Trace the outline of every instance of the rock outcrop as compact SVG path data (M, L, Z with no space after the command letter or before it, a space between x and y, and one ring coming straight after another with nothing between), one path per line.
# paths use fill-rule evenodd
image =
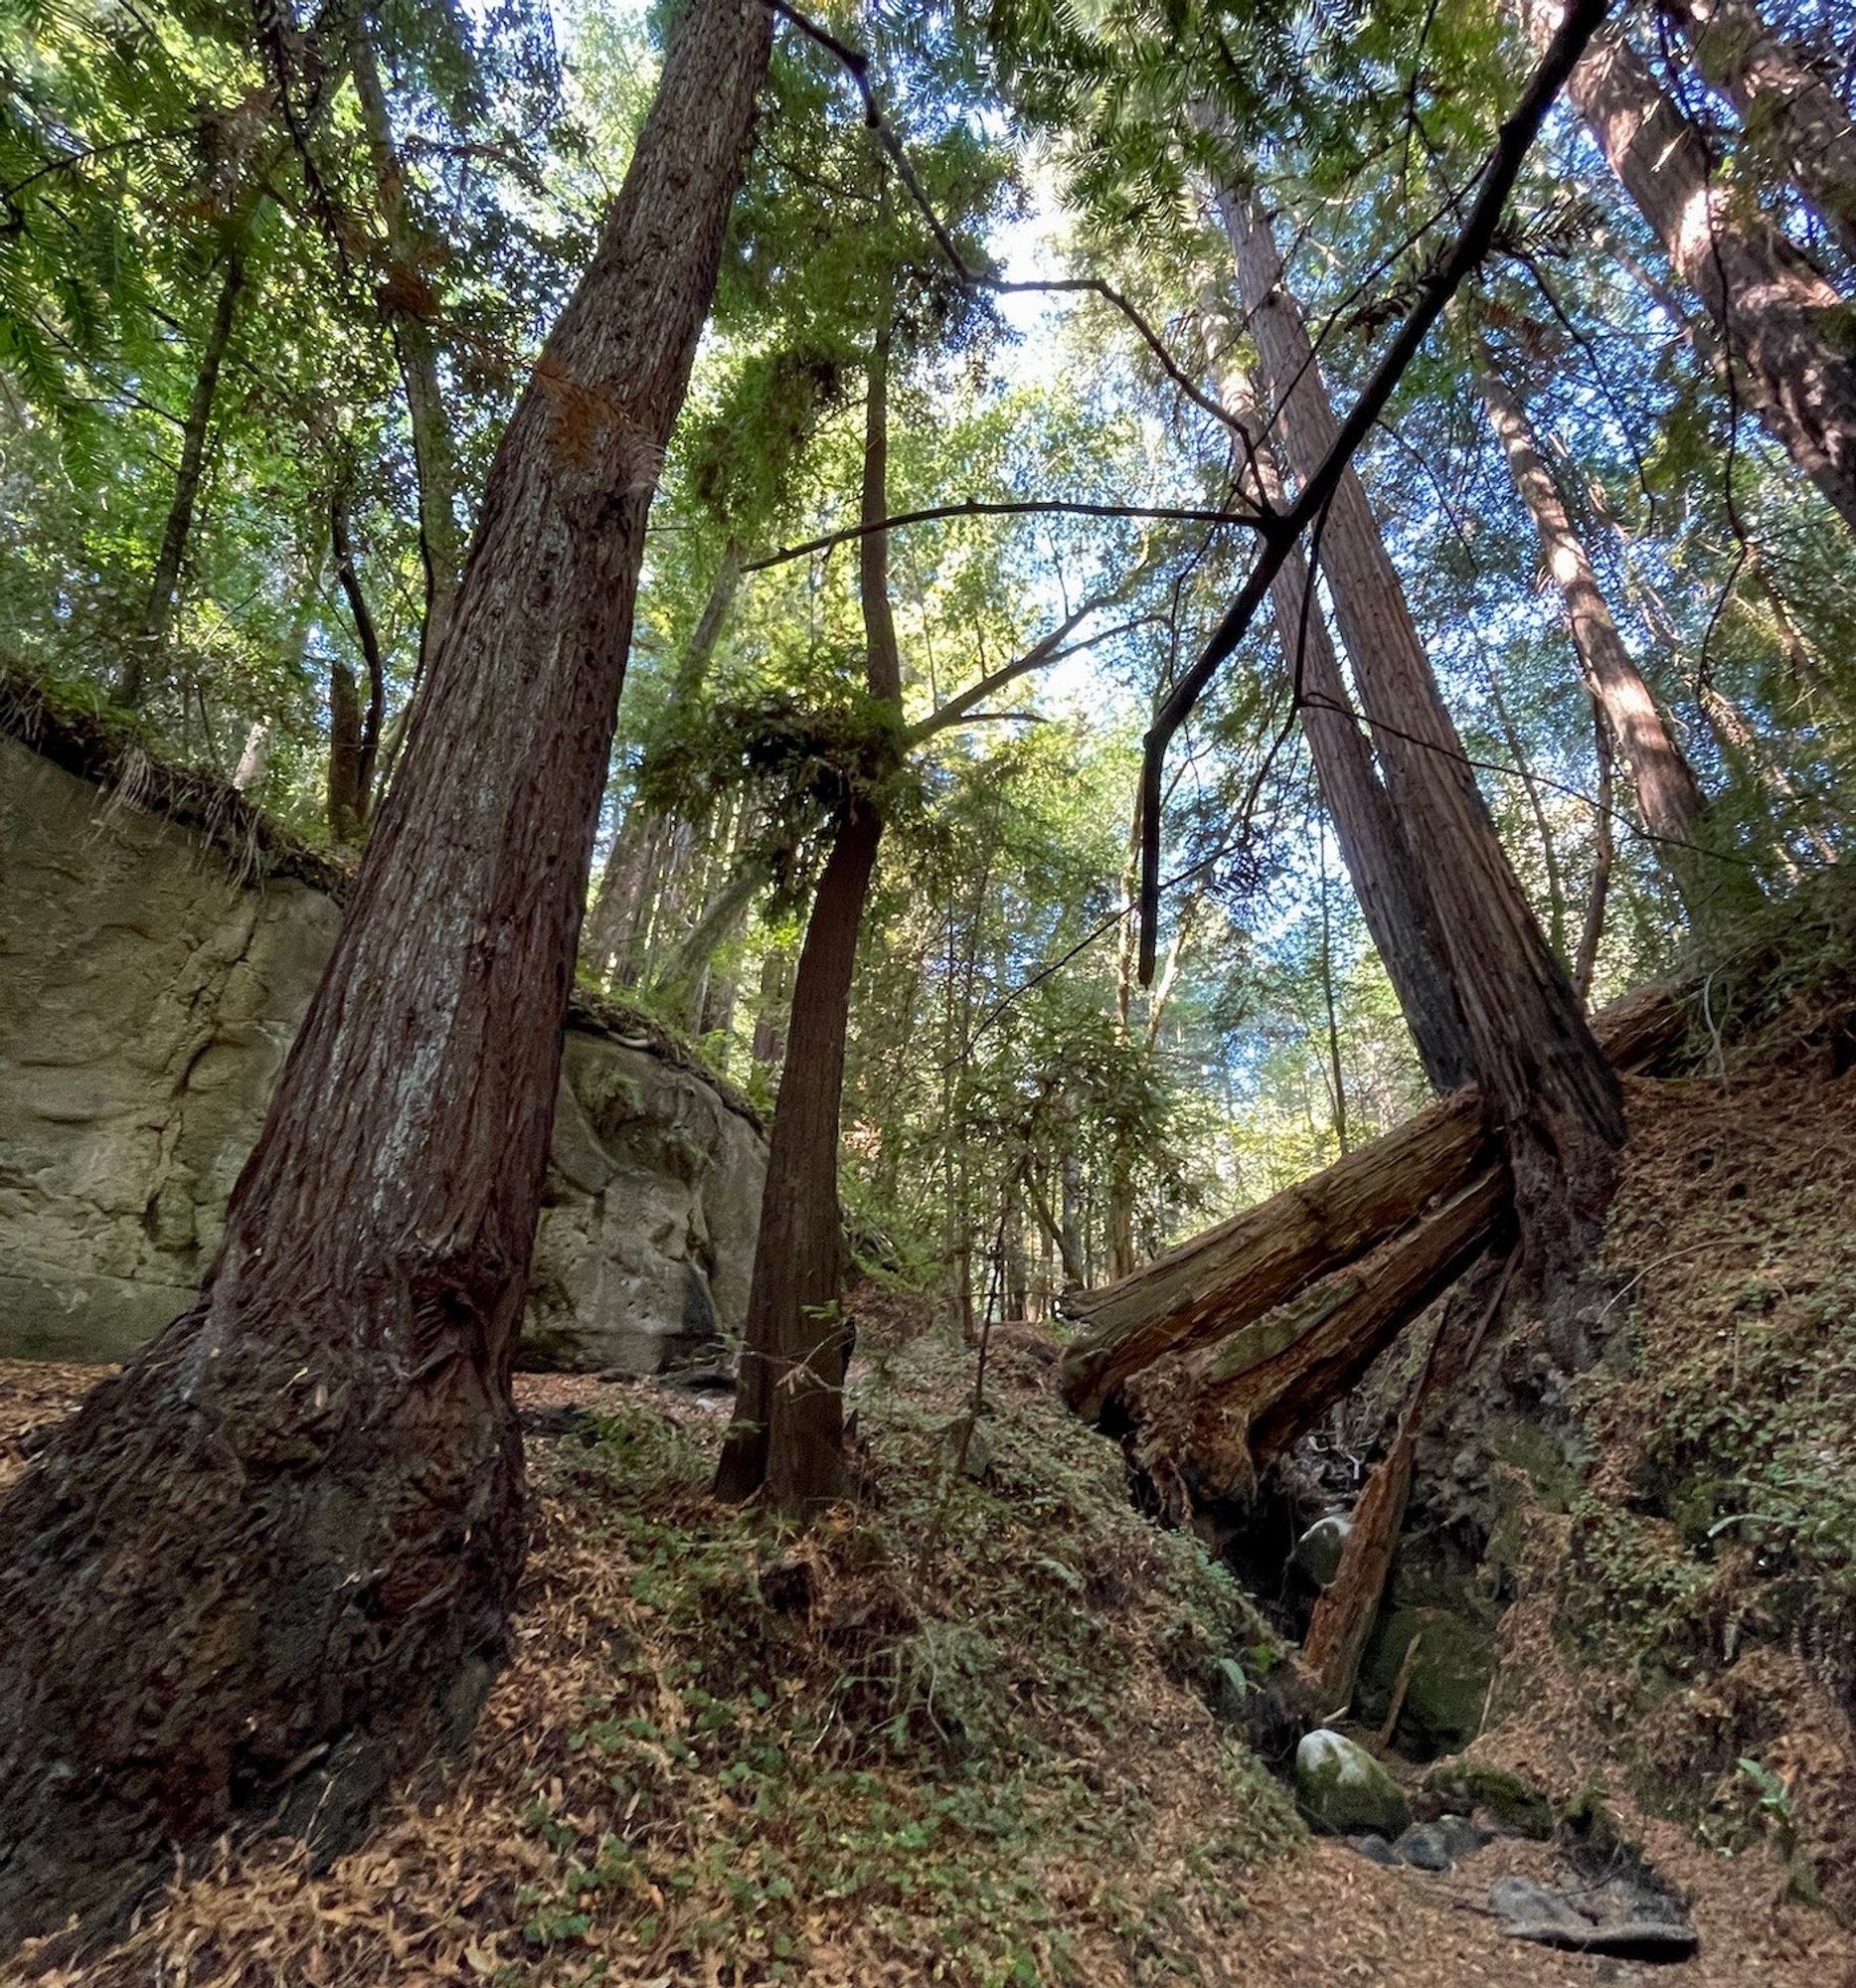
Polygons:
M214 1252L229 1192L256 1133L272 1082L315 986L340 918L333 867L309 851L293 864L254 837L244 802L230 798L224 822L185 824L117 766L107 790L71 768L74 754L0 736L0 1356L118 1359L182 1310ZM639 1020L578 1010L569 1031L551 1173L538 1239L525 1365L654 1372L738 1327L746 1305L765 1157L764 1137L749 1108Z

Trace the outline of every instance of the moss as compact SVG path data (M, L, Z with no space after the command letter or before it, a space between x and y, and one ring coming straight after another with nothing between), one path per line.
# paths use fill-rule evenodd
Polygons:
M1088 1874L1090 1938L1183 1962L1208 1923L1235 1924L1234 1869L1288 1845L1300 1833L1284 1795L1210 1703L1221 1684L1240 1702L1261 1696L1281 1655L1235 1581L1186 1536L1157 1532L1129 1507L1119 1459L1003 1354L984 1427L992 1461L981 1483L953 1471L945 1437L970 1383L969 1355L932 1337L885 1353L858 1393L863 1478L859 1502L801 1538L756 1513L718 1509L706 1497L710 1449L642 1404L591 1420L556 1461L591 1556L621 1581L622 1626L607 1632L611 1681L584 1695L570 1743L584 1770L561 1795L538 1784L530 1828L545 1867L518 1904L531 1946L612 1953L736 1953L766 1956L765 1978L802 1980L821 1921L846 1915L909 1976L980 1983L1095 1978L1076 1905L1053 1874ZM1160 1890L1153 1842L1172 1829L1178 1844Z
M1547 1797L1516 1774L1467 1757L1438 1762L1426 1776L1422 1788L1441 1808L1467 1814L1478 1808L1489 1812L1504 1825L1531 1839L1544 1840L1552 1834L1555 1823L1554 1811Z

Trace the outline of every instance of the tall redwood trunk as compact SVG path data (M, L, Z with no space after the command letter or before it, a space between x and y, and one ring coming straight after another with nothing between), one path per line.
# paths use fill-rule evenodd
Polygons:
M1519 395L1501 374L1485 341L1476 337L1477 387L1519 493L1537 529L1548 574L1560 593L1583 675L1602 709L1630 779L1643 825L1658 842L1660 855L1694 912L1731 883L1724 864L1707 859L1708 803L1700 785L1616 626Z
M498 449L454 613L427 673L406 757L370 844L340 935L228 1211L225 1242L198 1302L60 1429L0 1512L0 1949L77 1911L105 1924L184 1849L239 1824L282 1823L327 1849L353 1839L391 1776L467 1730L500 1657L524 1550L521 1453L509 1384L551 1128L584 884L627 648L647 510L715 283L727 214L744 166L773 19L761 0L694 0L678 17L655 101L591 266L554 330Z
M1743 145L1777 178L1787 179L1815 211L1852 262L1856 264L1856 128L1834 88L1795 46L1772 31L1751 0L1661 0L1661 10L1687 38L1697 70L1739 112L1744 128Z
M1336 489L1319 547L1337 617L1402 826L1437 921L1485 1104L1505 1137L1531 1272L1539 1278L1571 1267L1594 1242L1615 1184L1615 1149L1624 1136L1619 1086L1584 1019L1575 990L1544 936L1510 866L1435 681L1359 476L1350 467ZM1309 474L1331 446L1338 428L1300 309L1287 291L1271 226L1256 201L1221 191L1218 206L1236 257L1242 294L1265 385L1276 402L1275 428L1284 457L1299 475Z
M1468 1080L1471 1073L1467 1040L1438 932L1419 872L1348 694L1324 611L1311 594L1306 557L1298 545L1285 559L1270 588L1271 610L1285 668L1294 674L1301 701L1299 714L1318 783L1360 907L1428 1077L1435 1089L1445 1093ZM1280 467L1250 384L1220 350L1212 355L1224 402L1244 421L1252 448L1245 492L1279 508L1287 499ZM1220 321L1213 296L1211 323Z
M759 1495L774 1509L801 1518L842 1494L843 1385L850 1347L839 1309L845 1265L838 1179L844 1064L856 953L884 827L877 804L855 793L844 808L810 914L796 972L746 1323L736 1416L719 1464L717 1495L737 1501ZM901 711L901 660L889 596L889 533L873 529L860 540L860 592L869 694ZM870 363L860 508L865 527L888 516L888 407L892 322L885 308Z
M133 634L114 694L116 703L134 710L146 694L150 667L167 641L205 469L208 444L221 376L245 282L245 263L239 226L230 232L218 293L183 426L181 457L148 593L138 625Z
M773 1509L801 1516L842 1492L842 1388L848 1348L839 1308L845 1267L837 1173L848 1013L858 940L883 829L877 809L859 801L848 810L837 831L810 914L795 977L751 1288L735 1419L716 1480L719 1496L740 1501L761 1493Z
M1848 332L1849 308L1835 290L1755 207L1715 181L1703 137L1614 26L1601 27L1569 83L1569 94L1621 183L1663 245L1671 263L1705 306L1718 332L1733 379L1768 430L1856 531L1856 343ZM1563 0L1512 0L1536 49L1548 46L1563 13Z

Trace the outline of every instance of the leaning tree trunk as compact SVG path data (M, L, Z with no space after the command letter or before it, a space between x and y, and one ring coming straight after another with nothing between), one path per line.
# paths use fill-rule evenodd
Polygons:
M1321 563L1398 814L1436 918L1485 1104L1505 1136L1528 1270L1537 1281L1568 1270L1591 1248L1613 1190L1623 1123L1617 1083L1590 1030L1565 969L1548 945L1508 861L1429 663L1363 486L1352 467L1340 478L1320 540ZM1310 475L1339 431L1300 309L1288 292L1273 233L1258 201L1221 189L1217 203L1237 261L1240 286L1288 465Z
M850 1349L840 1310L845 1264L838 1174L844 1064L856 954L885 823L876 801L854 791L844 808L810 915L796 973L747 1314L736 1416L718 1466L717 1495L738 1502L760 1494L772 1510L807 1517L843 1490L843 1383ZM889 593L889 534L868 529L859 544L859 593L865 633L867 689L901 717L902 667ZM888 516L888 408L892 321L885 306L869 370L860 512L866 528Z
M1743 122L1743 140L1763 166L1770 162L1772 177L1786 179L1814 210L1852 263L1856 265L1856 127L1834 88L1795 46L1772 31L1751 0L1661 0L1661 11L1688 40L1697 69L1710 85L1733 103Z
M360 579L347 529L346 500L339 490L330 499L331 555L338 580L350 608L368 677L368 698L363 708L354 674L339 656L330 665L330 740L327 776L327 820L331 839L338 847L358 843L366 826L372 803L386 697L385 662L377 629Z
M244 248L235 235L228 245L219 290L183 427L181 457L149 590L114 692L116 703L137 709L147 692L149 669L168 638L206 463L208 441L217 401L219 382L245 283Z
M1446 1092L1468 1081L1471 1072L1468 1044L1441 941L1421 876L1348 695L1323 608L1311 592L1307 560L1298 544L1285 558L1269 590L1277 641L1298 697L1300 719L1321 792L1361 910L1433 1088ZM1225 402L1244 423L1250 452L1241 481L1246 493L1281 509L1287 500L1280 468L1249 383L1224 353L1228 332L1212 355ZM1223 332L1215 292L1207 301L1211 325Z
M1635 662L1624 645L1519 395L1501 375L1485 342L1476 336L1477 387L1518 491L1537 529L1548 574L1560 592L1582 672L1603 712L1629 775L1640 816L1693 914L1730 890L1741 874L1719 859L1710 861L1707 799Z
M524 1549L521 1454L509 1384L551 1129L583 890L623 671L651 489L686 388L770 49L772 15L760 0L694 0L678 17L656 97L591 266L555 328L498 448L455 611L427 673L408 753L367 852L337 943L228 1210L225 1241L199 1300L54 1436L0 1513L0 1950L79 1911L92 1928L111 1920L184 1850L240 1824L281 1823L328 1850L354 1838L389 1778L467 1730L501 1655Z
M1673 266L1704 304L1718 333L1730 375L1770 432L1856 531L1856 344L1848 330L1849 308L1837 292L1758 210L1715 181L1702 135L1614 26L1601 27L1569 83L1569 96L1590 127L1612 170L1663 245ZM1511 0L1537 49L1549 45L1563 12L1562 0Z

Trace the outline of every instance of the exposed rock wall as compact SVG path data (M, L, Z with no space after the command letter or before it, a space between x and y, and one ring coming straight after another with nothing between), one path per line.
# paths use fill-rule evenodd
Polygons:
M184 1308L218 1242L225 1204L333 939L341 912L316 876L239 877L238 837L212 837L101 789L12 737L0 737L0 1356L118 1359ZM764 1164L764 1137L744 1107L640 1027L579 1015L571 1026L525 1344L526 1365L653 1371L739 1324L745 1309Z

